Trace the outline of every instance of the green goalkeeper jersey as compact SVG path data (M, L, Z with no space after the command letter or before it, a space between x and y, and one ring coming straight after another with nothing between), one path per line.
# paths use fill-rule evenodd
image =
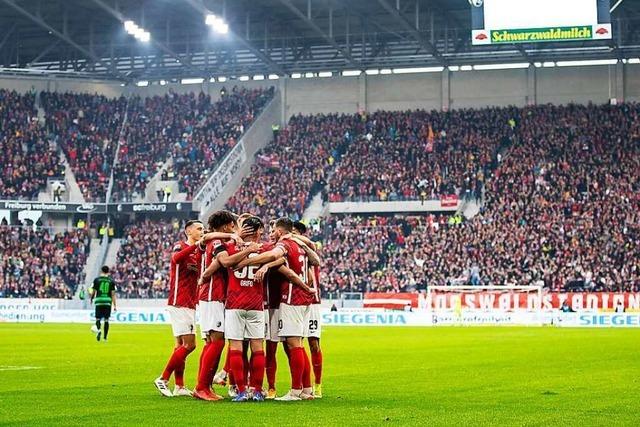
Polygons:
M111 306L112 302L111 294L115 289L115 283L110 277L106 276L101 276L94 279L93 285L95 306Z

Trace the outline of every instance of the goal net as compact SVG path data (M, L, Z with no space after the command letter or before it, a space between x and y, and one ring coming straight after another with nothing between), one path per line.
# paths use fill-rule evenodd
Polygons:
M425 308L433 314L433 325L457 324L462 325L540 325L542 321L542 286L429 286L425 303Z

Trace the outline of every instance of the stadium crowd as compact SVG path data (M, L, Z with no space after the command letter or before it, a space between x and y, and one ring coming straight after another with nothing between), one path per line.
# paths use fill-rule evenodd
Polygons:
M14 91L0 89L0 198L7 199L23 199L32 200L37 199L39 192L45 189L49 177L60 177L64 175L64 167L59 155L55 144L38 124L35 103L35 95L31 93L22 95Z
M443 163L425 170L431 183L428 198L455 187L462 195L468 187L472 195L485 184L487 189L480 213L470 220L440 215L385 217L332 216L322 219L315 237L322 242L324 259L323 282L325 291L416 291L431 285L464 284L507 285L540 284L552 290L640 290L640 207L638 198L640 166L638 108L632 105L616 106L544 106L510 109L465 110L447 115L434 114L430 120L425 112L400 113L395 121L389 113L346 116L329 115L295 116L272 144L259 155L253 170L228 205L234 212L254 212L268 219L285 215L299 218L314 193L320 192L334 169L329 199L348 194L343 200L377 200L420 197L412 183L426 178L408 173L395 180L379 179L378 172L412 171L417 157L429 161L420 151L411 151L411 145L422 145L425 123L453 123L437 136L432 155ZM174 226L156 224L154 229L164 230L162 242L174 240ZM376 140L371 134L392 134L394 138L381 137L378 148L368 152L368 143ZM353 185L360 175L375 177L365 185ZM160 259L150 271L162 271L164 264ZM385 171L384 157L396 158ZM355 162L357 158L366 159L364 168ZM137 248L139 254L151 251Z
M191 198L198 188L214 169L217 163L234 145L273 95L274 89L247 89L234 87L230 92L225 91L218 102L213 102L210 96L203 93L178 94L171 92L163 96L132 98L129 103L128 115L115 173L113 201L130 201L138 196L143 197L147 183L170 156L173 160L172 169L179 182L180 190Z
M330 218L326 224L325 251L328 255L325 283L329 290L343 288L360 291L375 290L402 291L419 289L429 285L468 284L513 285L538 284L554 290L621 291L640 291L640 128L638 124L639 108L633 104L618 107L574 106L561 107L543 106L524 109L517 117L517 142L507 149L487 182L486 202L479 215L468 221L461 222L430 216L419 218Z
M385 217L333 216L322 218L315 237L322 242L324 259L323 282L325 291L416 291L431 285L463 284L508 285L540 284L552 290L640 290L640 108L633 103L614 106L540 106L521 108L491 108L443 113L418 111L365 114L296 116L257 157L255 166L226 206L235 213L251 212L267 219L283 216L299 219L313 196L320 192L330 201L353 201L431 198L454 193L484 201L479 214L468 220L437 215ZM128 109L135 122L146 124L127 127L128 140L137 148L122 154L123 165L144 164L138 172L118 172L118 182L136 182L117 189L123 194L142 190L139 172L157 167L162 144L172 144L174 170L186 192L195 190L205 175L200 171L230 148L273 92L267 91L233 91L216 104L203 95L175 95L173 103L164 98L136 99ZM122 297L161 297L166 294L167 250L180 236L178 222L149 221L127 227L115 275ZM82 156L93 159L95 137L103 142L102 148L112 149L117 127L108 116L124 114L124 100L104 100L107 105L92 111L92 97L64 95L43 95L45 105L71 105L66 115L59 112L50 116L48 132L69 128L64 137L85 145ZM34 101L25 99L19 117L27 121ZM85 177L94 172L107 173L109 167L90 168ZM60 141L68 156L72 143ZM15 134L16 126L3 124L4 128ZM209 137L222 145L203 144ZM16 95L0 92L6 98Z
M334 202L349 201L369 201L424 200L437 199L442 195L456 194L480 197L484 178L499 149L512 138L514 131L510 120L518 114L518 108L489 108L477 110L468 109L443 112L421 110L398 112L380 111L364 117L366 121L364 135L349 147L343 159L337 167L329 186L329 200Z
M12 298L17 297L56 298L71 299L78 285L84 282L84 269L90 241L88 234L85 230L74 230L56 233L46 228L39 228L35 230L31 227L0 225L0 297Z
M46 129L64 152L86 201L105 201L113 159L118 142L119 135L126 110L127 100L123 97L112 99L100 95L41 92L40 99L46 115Z
M117 256L117 262L113 269L113 277L117 284L118 296L124 298L162 298L167 296L170 250L175 243L183 238L182 230L183 226L178 220L164 221L143 220L127 226L124 231L125 236Z
M313 196L324 188L331 173L350 144L357 139L364 129L364 121L361 115L324 115L292 116L286 129L279 133L276 139L259 154L250 174L246 177L234 195L227 203L227 207L234 212L250 212L265 217L274 217L287 216L297 219L301 218L305 208Z
M244 131L273 96L275 89L246 89L234 87L231 91L225 91L217 102L213 102L210 96L203 93L178 94L170 92L163 96L120 98L109 98L99 95L42 92L41 98L46 114L47 130L65 152L86 201L104 201L119 140L118 161L114 169L114 183L112 191L112 201L131 201L138 197L144 197L146 184L170 157L174 161L172 166L182 191L186 192L190 198L226 152L235 145Z

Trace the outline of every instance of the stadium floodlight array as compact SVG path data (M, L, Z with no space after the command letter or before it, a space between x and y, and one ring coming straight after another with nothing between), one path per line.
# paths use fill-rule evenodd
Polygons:
M221 34L227 34L229 30L229 26L222 18L217 16L213 14L208 14L205 19L205 24L213 28L217 32Z
M137 39L143 42L150 42L150 33L139 26L135 22L131 20L124 21L124 27L128 34L132 35Z

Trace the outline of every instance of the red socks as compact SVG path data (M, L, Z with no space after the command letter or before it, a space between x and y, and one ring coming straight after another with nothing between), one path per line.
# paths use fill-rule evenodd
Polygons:
M182 360L176 367L174 373L175 385L180 387L184 387L184 378L185 364L186 366L185 360Z
M184 386L183 373L184 375L185 362L186 358L190 352L187 348L183 346L178 346L174 351L168 362L162 375L162 378L167 382L171 376L171 374L175 372L175 379L176 385L180 386Z
M275 389L275 385L277 368L277 362L276 355L278 342L268 341L266 343L266 373L268 384L269 389Z
M213 355L212 357L211 355L212 361L210 376L208 379L208 384L211 385L213 381L213 377L214 377L219 365L220 361L225 345L225 339L220 339L218 340L213 340L211 344L212 344L212 348L210 351Z
M231 353L230 346L229 346L227 351L226 356L225 364L223 369L227 372L228 378L228 383L231 385L235 385L236 383L233 373L231 369L230 360L230 351Z
M312 362L315 381L315 384L321 384L322 372L322 368L323 360L321 350L315 353L311 353L311 360Z
M303 388L302 380L305 362L304 348L300 347L289 348L289 361L291 376L292 389L299 390Z
M262 391L262 387L263 383L265 368L265 356L264 351L257 351L252 353L251 358L251 366L250 385L255 388L256 391Z
M245 382L244 373L243 352L238 350L229 350L230 368L233 375L239 392L244 392L246 388Z
M197 383L196 389L201 389L200 386L200 378L201 378L203 374L202 372L205 365L204 364L204 358L208 348L209 348L210 344L208 341L204 346L199 359L199 364L197 380L198 384Z
M218 366L221 354L224 348L225 342L224 340L213 340L205 345L200 360L200 366L198 378L198 384L196 388L199 390L209 389L212 385L213 377Z
M246 348L244 344L243 343L243 347L242 358L243 356L244 377L245 383L249 383L250 371L250 364L248 354L248 342Z
M228 374L230 371L230 347L228 347L226 355L225 363L223 368Z
M302 352L304 359L303 371L302 378L303 387L306 388L310 388L311 386L311 364L308 356L303 347L303 351Z

